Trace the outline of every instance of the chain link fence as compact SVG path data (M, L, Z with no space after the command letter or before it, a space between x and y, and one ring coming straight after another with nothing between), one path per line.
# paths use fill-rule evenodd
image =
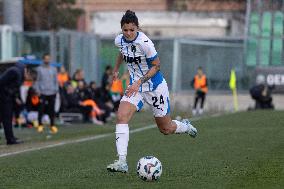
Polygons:
M169 85L169 89L175 92L190 90L192 89L190 83L196 73L197 67L202 66L208 78L209 88L211 90L229 90L230 70L235 68L238 79L238 87L242 90L247 90L250 84L249 74L250 72L244 64L244 49L243 40L239 39L210 39L206 40L196 39L172 39L174 38L167 39L163 38L163 39L154 38L153 40L161 62L161 70ZM109 39L103 39L101 42L101 55L100 59L103 64L110 64L114 65L115 60L118 50L114 47L113 40ZM175 61L175 56L177 57Z
M37 59L41 59L42 55L46 53L50 53L53 62L62 63L60 64L64 65L71 75L75 72L76 69L81 69L84 71L86 80L89 81L96 80L94 81L99 81L101 72L100 66L98 58L98 47L99 43L98 39L95 35L77 32L66 30L61 30L58 32L29 32L13 33L12 38L13 49L12 54L13 57L19 57L29 55L34 55Z
M176 42L177 44L174 50L175 55L173 55L178 57L173 63L176 67L175 72L178 72L173 80L173 91L187 90L192 89L190 84L193 78L196 73L198 67L202 67L207 76L208 80L209 90L229 90L229 85L230 73L231 69L235 70L237 75L238 89L244 90L248 89L249 81L246 68L244 64L244 52L243 41L239 39L232 39L228 40L220 39L201 40L191 39L177 39Z

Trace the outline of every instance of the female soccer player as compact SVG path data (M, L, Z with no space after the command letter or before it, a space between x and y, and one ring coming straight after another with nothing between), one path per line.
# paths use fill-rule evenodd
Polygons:
M119 67L124 60L127 64L128 69L130 76L130 83L120 103L117 115L116 133L116 144L119 160L115 160L114 163L107 166L107 170L115 172L128 172L128 166L126 160L129 137L129 130L128 123L135 112L140 110L145 102L150 105L155 118L156 123L160 131L161 132L166 135L175 133L177 134L186 133L193 137L197 136L197 130L192 126L188 120L179 121L171 119L170 114L169 93L167 84L160 71L160 61L152 41L142 32L138 31L139 27L138 19L134 12L127 10L121 20L122 33L115 38L115 45L119 48L120 52L116 60L116 63L113 72L113 80L117 79Z

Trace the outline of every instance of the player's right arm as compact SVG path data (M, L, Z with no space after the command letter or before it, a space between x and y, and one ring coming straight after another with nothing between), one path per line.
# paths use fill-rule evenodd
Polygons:
M123 61L123 56L120 50L119 52L119 54L117 56L115 65L113 71L113 76L112 81L116 81L114 80L118 79L119 71L118 73L119 69L119 68ZM115 46L119 48L120 49L122 48L122 36L124 35L120 34L117 36L116 37L114 41Z
M111 80L116 81L114 80L118 79L119 71L118 73L119 68L123 61L123 55L120 53L119 53L116 59L116 61L113 71L113 79Z

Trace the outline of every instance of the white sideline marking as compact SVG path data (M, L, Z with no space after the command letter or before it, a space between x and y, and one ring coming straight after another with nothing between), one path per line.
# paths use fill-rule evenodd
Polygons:
M107 134L103 134L95 136L89 137L73 140L65 141L54 144L52 144L44 146L32 148L27 149L14 152L4 153L5 154L0 154L0 158L15 155L20 154L22 153L36 151L44 149L52 148L69 144L79 143L88 141L95 140L108 137L114 135L114 133L105 133ZM151 125L132 130L130 130L130 133L135 133L150 129L157 127L156 125ZM201 119L203 117L194 117L189 120L194 121Z
M114 133L106 133L108 134L103 134L95 136L78 139L70 141L59 142L59 143L47 145L45 146L32 148L19 151L6 153L2 154L0 154L0 158L19 154L27 152L30 152L45 149L61 146L68 144L71 144L84 142L88 141L95 140L108 137L114 135ZM130 130L130 133L134 133L139 132L146 130L151 129L156 127L156 125L149 125L144 127L132 130Z

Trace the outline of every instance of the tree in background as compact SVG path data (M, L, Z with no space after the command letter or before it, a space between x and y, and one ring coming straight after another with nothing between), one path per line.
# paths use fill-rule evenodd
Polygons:
M24 0L24 30L32 31L39 30L58 30L59 28L76 29L78 18L84 13L83 9L75 8L74 7L76 0Z

